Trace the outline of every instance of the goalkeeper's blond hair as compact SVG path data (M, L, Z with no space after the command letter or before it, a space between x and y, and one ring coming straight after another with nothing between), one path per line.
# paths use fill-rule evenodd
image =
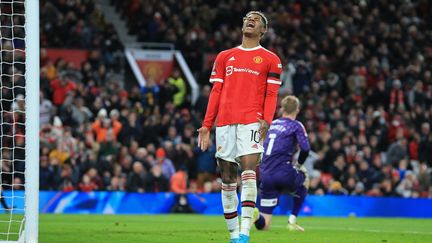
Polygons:
M291 95L284 97L283 100L281 102L282 109L284 113L289 114L295 114L299 111L300 107L300 103L299 99L295 96Z

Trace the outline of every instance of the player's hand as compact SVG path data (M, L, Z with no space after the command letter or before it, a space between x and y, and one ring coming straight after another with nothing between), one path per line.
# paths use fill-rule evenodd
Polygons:
M207 150L209 142L210 133L207 127L202 127L197 130L199 134L198 137L198 144L199 148L203 151Z
M305 175L305 179L303 184L308 190L310 182L309 174L306 167L305 168L304 164L299 164L301 163L296 162L295 167L296 170L301 172Z
M260 142L262 142L265 138L267 134L268 128L269 130L269 125L265 120L259 119L258 118L259 126L259 130L258 130L260 137Z
M303 172L305 174L309 173L308 172L305 166L304 165L297 162L296 161L295 167L297 170Z

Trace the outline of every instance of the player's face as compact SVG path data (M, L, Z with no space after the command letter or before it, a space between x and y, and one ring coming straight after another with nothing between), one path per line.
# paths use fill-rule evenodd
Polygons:
M251 14L243 18L243 25L242 30L244 35L248 37L252 37L261 36L261 33L265 33L265 25L262 20L261 16L257 14Z

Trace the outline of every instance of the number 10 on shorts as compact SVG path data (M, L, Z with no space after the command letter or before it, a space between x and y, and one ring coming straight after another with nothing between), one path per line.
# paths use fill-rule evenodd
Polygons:
M251 142L254 141L255 143L259 143L260 138L257 130L252 130L252 129L250 130L251 134Z

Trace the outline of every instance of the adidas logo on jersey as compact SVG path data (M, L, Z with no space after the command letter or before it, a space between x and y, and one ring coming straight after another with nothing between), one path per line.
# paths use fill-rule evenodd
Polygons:
M235 57L233 56L227 61L234 61L235 59Z

